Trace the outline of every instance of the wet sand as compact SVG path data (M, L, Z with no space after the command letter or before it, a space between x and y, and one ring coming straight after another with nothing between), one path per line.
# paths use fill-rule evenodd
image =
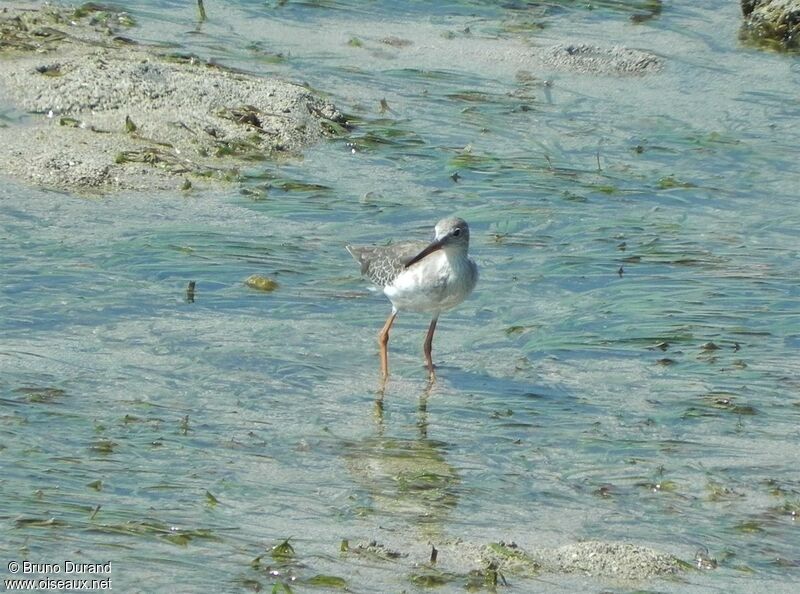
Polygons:
M6 9L0 15L4 40L0 60L0 82L10 102L29 116L22 123L0 128L0 171L41 187L82 192L123 190L144 191L177 189L236 180L241 168L254 161L295 155L306 146L339 131L344 118L333 105L300 85L235 71L161 47L140 44L127 36L136 31L127 13L70 10L46 7L39 9Z

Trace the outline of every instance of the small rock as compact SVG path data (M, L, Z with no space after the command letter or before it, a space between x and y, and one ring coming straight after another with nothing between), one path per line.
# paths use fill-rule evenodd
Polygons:
M588 74L643 75L660 71L663 67L663 60L654 54L645 51L633 49L621 46L602 47L585 44L558 44L545 49L543 53L543 59L546 64L558 69Z
M800 49L800 0L741 0L741 6L744 19L742 30L742 37L751 39L768 47L784 49Z

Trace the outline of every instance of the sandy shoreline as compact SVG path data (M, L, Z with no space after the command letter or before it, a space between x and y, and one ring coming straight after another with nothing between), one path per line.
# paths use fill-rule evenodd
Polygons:
M239 168L258 160L296 154L305 147L341 130L343 117L333 105L302 86L226 69L192 56L181 55L132 41L133 21L127 13L47 7L4 9L0 14L0 83L9 102L30 115L26 123L0 128L0 171L38 186L80 192L169 190L238 179Z

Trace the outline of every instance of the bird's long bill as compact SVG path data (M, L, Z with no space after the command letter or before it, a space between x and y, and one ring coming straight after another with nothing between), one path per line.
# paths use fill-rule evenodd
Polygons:
M443 240L435 240L405 264L406 269L423 259L430 254L442 248L444 243Z

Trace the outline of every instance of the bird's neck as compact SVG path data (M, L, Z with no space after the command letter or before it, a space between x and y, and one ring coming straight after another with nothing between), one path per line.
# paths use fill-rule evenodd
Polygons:
M468 258L466 250L459 248L449 247L451 248L446 247L441 250L445 255L445 256L452 265L458 265L466 262Z

